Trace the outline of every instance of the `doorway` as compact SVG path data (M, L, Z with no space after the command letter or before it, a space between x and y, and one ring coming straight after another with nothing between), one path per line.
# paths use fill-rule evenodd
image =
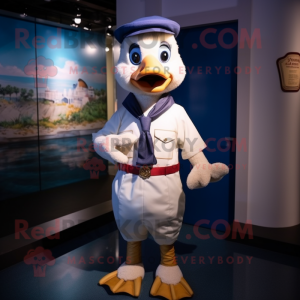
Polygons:
M225 176L220 182L209 184L206 188L195 190L189 190L185 182L191 169L191 165L180 158L181 168L180 172L184 191L186 195L186 209L183 222L194 225L198 222L199 226L210 228L215 221L223 220L231 224L234 218L235 176L236 109L237 101L237 74L242 71L237 66L237 42L238 22L228 23L182 29L177 39L179 47L179 51L185 65L187 74L183 84L171 93L176 103L183 106L207 145L204 153L210 163L221 162L230 167L229 175ZM218 225L217 230L225 230L224 225Z

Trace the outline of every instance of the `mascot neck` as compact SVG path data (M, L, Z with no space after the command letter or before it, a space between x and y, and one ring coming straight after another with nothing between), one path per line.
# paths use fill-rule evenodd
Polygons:
M159 100L161 96L161 94L146 95L142 94L134 94L143 112L145 112L145 111Z

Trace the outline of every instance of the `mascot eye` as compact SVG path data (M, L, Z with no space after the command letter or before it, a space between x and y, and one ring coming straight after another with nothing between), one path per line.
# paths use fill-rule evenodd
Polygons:
M141 53L140 49L138 45L133 45L133 48L132 46L129 53L129 57L132 64L136 65L140 64L141 60Z
M171 56L171 52L169 47L165 45L161 45L159 49L159 57L161 62L165 63L169 60Z

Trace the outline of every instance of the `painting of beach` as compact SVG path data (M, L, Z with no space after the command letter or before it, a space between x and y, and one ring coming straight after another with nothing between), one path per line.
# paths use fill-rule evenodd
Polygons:
M68 29L8 17L0 16L0 142L1 146L0 171L0 184L1 200L19 196L23 194L37 191L91 178L96 179L107 173L107 162L102 160L93 150L93 146L87 147L92 143L91 134L102 128L107 120L106 69L105 35L72 28ZM95 174L87 167L87 162L97 160L98 169ZM83 147L78 148L78 143L83 143L87 145L86 152Z

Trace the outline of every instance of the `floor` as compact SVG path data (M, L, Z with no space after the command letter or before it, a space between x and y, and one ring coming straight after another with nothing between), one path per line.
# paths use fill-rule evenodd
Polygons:
M213 236L209 230L204 228L195 233L192 225L183 225L179 238L175 245L179 265L186 279L194 291L193 299L244 300L252 299L259 300L279 300L285 299L289 300L300 299L300 259L295 257L244 245L231 241L219 239ZM124 262L125 248L126 244L120 237L114 222L113 222L50 250L37 257L42 260L46 256L47 265L42 268L34 268L33 263L38 260L25 259L25 261L0 271L0 299L4 300L9 299L51 300L108 299L120 300L133 299L130 295L122 294L112 294L108 288L98 285L99 279L109 272L114 271L118 265L116 257L120 257L120 261ZM156 299L148 294L154 278L155 270L159 262L159 249L150 236L147 241L143 241L143 258L146 272L139 299ZM209 239L200 239L198 233L209 236Z

